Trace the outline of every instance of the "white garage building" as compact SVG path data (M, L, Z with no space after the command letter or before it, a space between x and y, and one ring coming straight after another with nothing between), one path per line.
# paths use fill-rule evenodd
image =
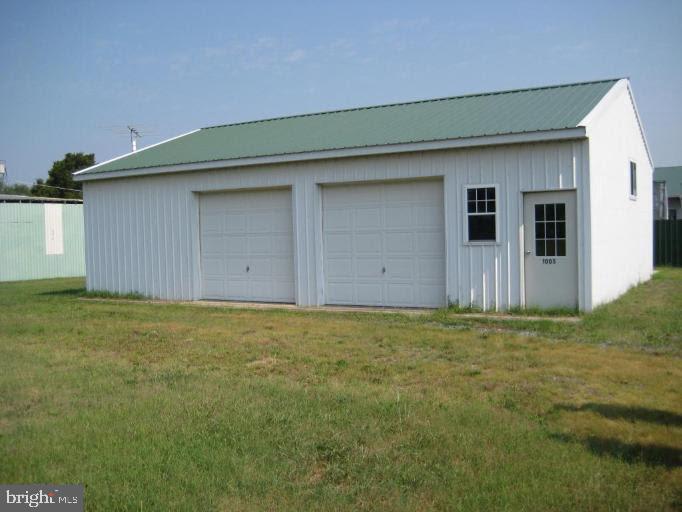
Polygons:
M652 274L652 164L628 80L620 79L473 95L296 116L204 128L81 171L76 178L84 183L87 288L121 293L134 292L163 299L260 301L318 305L328 304L412 307L440 307L453 303L500 311L514 306L577 307L585 311L614 298Z

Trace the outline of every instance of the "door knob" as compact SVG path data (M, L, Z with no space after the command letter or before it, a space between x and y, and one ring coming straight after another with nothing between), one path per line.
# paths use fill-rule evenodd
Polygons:
M531 251L530 250L526 250L525 253L525 255L530 255L531 253Z

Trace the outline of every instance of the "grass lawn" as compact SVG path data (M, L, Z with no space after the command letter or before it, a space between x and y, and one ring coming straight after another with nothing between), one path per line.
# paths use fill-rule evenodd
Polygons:
M171 304L136 304L115 300L85 301L82 280L56 280L0 284L0 482L85 483L86 510L549 510L677 510L682 505L682 270L663 269L653 280L630 291L624 298L585 317L578 324L519 319L503 322L459 317L448 310L416 318L403 315L230 309Z

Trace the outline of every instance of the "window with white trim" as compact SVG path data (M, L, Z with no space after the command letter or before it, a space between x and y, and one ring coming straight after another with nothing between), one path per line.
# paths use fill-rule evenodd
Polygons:
M636 163L631 161L630 164L630 196L634 198L637 196L637 176Z
M487 186L485 187L467 187L466 192L466 208L467 220L468 242L496 242L496 190L494 186Z

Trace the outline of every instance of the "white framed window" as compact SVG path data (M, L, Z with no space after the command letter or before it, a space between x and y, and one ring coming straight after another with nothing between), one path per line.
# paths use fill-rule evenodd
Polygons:
M637 173L636 162L630 161L629 173L630 183L630 198L637 198Z
M464 192L465 226L464 225L465 243L474 244L488 244L497 242L498 224L497 220L498 206L498 189L497 185L467 185Z

